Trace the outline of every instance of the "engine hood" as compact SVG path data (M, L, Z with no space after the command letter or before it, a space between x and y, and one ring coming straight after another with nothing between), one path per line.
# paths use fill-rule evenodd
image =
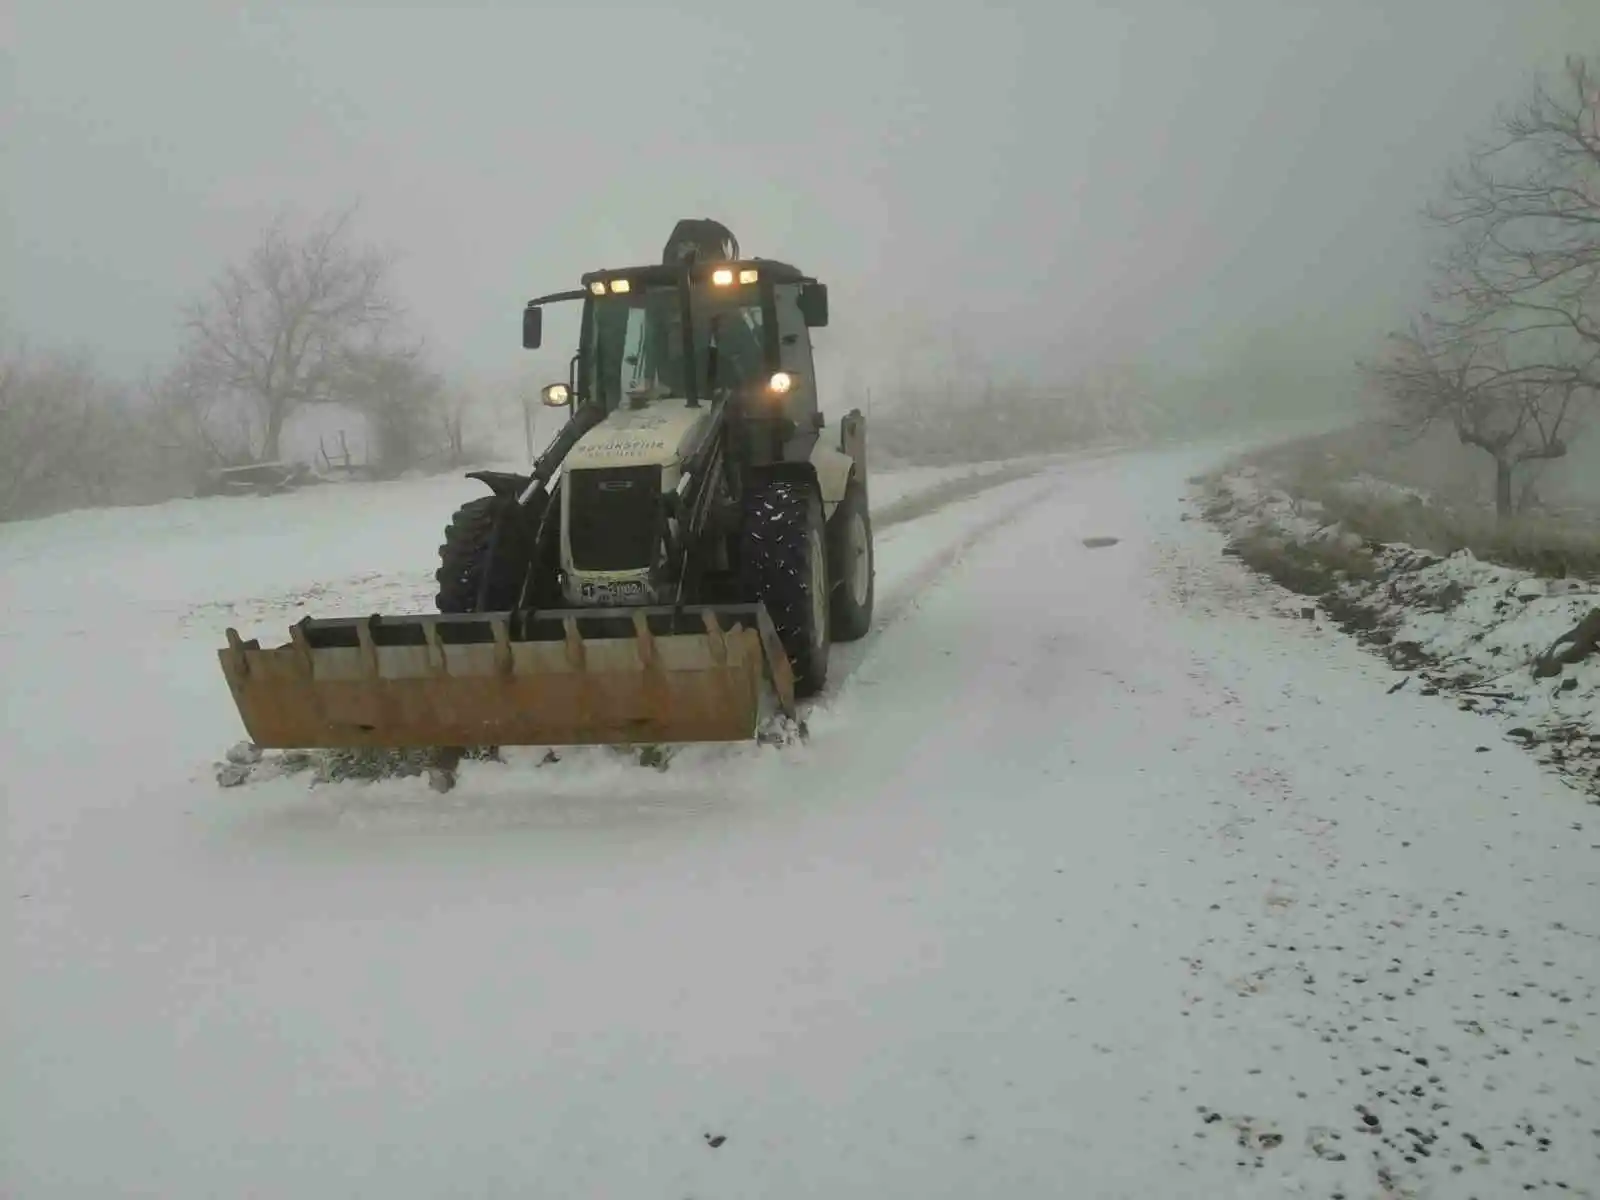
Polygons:
M693 448L711 411L706 407L690 408L679 400L657 403L643 409L619 408L581 438L564 460L563 471L628 466L677 466Z

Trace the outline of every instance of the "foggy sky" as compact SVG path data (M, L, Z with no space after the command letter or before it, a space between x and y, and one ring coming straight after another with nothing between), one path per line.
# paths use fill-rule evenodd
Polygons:
M1048 380L1086 361L1139 353L1171 356L1264 324L1328 328L1330 345L1399 318L1416 297L1422 253L1415 213L1466 138L1568 48L1600 52L1600 4L1592 0L1346 0L1330 3L1217 0L975 5L946 0L869 4L675 4L259 5L253 10L161 0L10 0L4 164L6 325L40 343L85 345L119 373L159 364L176 349L179 308L281 208L309 215L359 200L361 233L399 250L402 295L441 363L494 377L520 368L519 311L528 296L569 286L590 267L654 260L679 216L714 216L733 227L747 254L787 259L830 283L835 351L867 362L880 335L900 353L992 359L1010 373ZM550 362L564 363L571 327L552 320Z

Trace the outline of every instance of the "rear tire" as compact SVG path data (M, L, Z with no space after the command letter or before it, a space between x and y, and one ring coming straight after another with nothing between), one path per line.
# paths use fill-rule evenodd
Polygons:
M830 642L828 542L821 501L813 484L799 480L784 479L752 484L745 498L740 544L741 574L744 594L765 604L794 671L796 697L807 698L820 692L826 684Z
M870 515L865 488L853 477L843 499L831 519L830 554L830 575L833 586L831 609L831 638L840 643L860 640L871 628L875 601L875 562Z
M512 498L492 495L468 501L455 512L439 548L440 564L435 574L438 587L436 605L440 613L462 613L510 610L516 606L525 576L534 557L534 544L544 505L536 504L524 509Z

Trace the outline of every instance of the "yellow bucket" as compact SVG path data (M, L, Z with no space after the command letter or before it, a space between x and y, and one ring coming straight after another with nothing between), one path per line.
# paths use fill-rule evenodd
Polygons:
M257 747L277 749L344 748L461 748L518 745L546 746L739 741L756 736L764 676L771 681L781 712L795 716L793 671L763 604L321 619L308 618L291 627L289 643L266 649L230 628L218 657L246 731Z

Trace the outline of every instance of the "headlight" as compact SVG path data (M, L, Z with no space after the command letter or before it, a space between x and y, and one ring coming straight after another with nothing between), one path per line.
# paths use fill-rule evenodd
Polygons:
M606 293L606 286L604 282L599 280L591 282L590 290L593 295L602 296Z
M619 279L611 281L610 290L615 294L624 294L630 292L630 281L626 279Z
M777 372L771 376L769 383L769 389L772 393L780 395L788 393L792 389L793 379L791 375L785 372Z
M732 270L728 268L720 268L714 270L711 277L712 283L716 286L727 286L732 284L734 276Z
M748 269L742 269L739 273L739 282L743 285L755 284L759 278L759 270L746 268Z

